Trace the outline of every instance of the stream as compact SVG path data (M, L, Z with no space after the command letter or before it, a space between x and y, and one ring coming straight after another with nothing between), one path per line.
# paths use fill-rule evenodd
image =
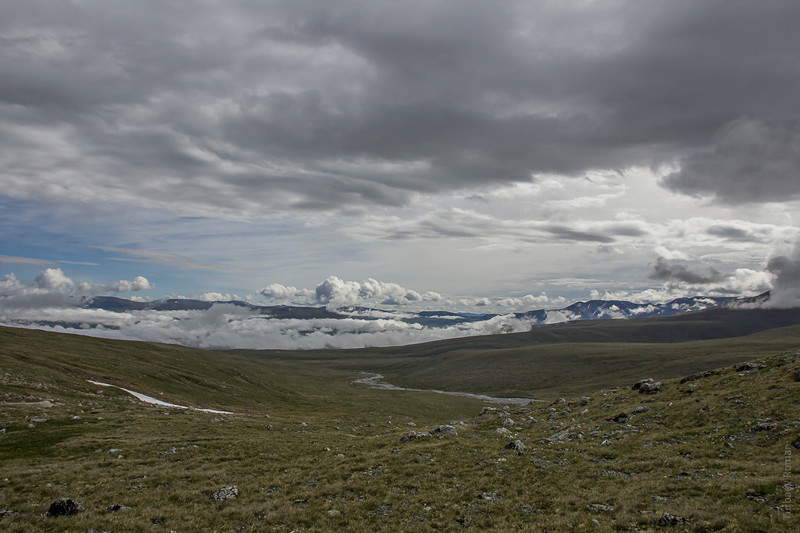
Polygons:
M521 405L526 405L532 402L543 401L529 398L517 398L495 397L472 393L445 391L433 389L427 389L407 388L380 381L385 377L380 374L370 374L367 376L353 381L352 384L363 385L377 389L399 391L424 392L430 392L476 399L494 403Z

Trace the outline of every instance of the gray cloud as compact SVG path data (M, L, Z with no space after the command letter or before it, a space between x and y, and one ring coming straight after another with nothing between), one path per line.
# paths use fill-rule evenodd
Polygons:
M770 299L767 303L768 307L785 308L800 307L800 247L796 247L792 257L784 256L777 256L770 258L765 269L774 276Z
M671 281L692 284L709 284L718 283L729 277L721 273L712 267L707 268L705 273L693 271L681 264L670 264L659 256L648 278L654 280L670 282Z
M779 202L799 198L798 175L800 171L800 123L771 123L748 118L737 120L723 127L715 137L710 149L688 156L683 160L680 170L666 177L662 182L671 189L693 195L711 195L723 202L734 204L753 202Z
M690 194L713 194L728 202L777 200L798 195L786 175L797 168L797 107L800 4L788 1L741 2L711 1L567 3L451 1L387 2L239 2L211 3L104 2L90 5L31 1L0 5L0 156L4 194L25 199L102 200L159 207L193 215L254 216L287 209L331 210L408 205L416 194L519 181L541 173L577 175L589 169L618 169L684 159L680 171L665 180L666 187ZM708 145L706 152L689 155L695 147ZM755 170L768 186L757 187ZM750 169L740 155L753 156Z

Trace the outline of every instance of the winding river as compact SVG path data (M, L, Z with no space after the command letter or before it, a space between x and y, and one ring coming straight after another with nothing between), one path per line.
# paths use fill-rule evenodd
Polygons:
M365 377L357 379L352 382L354 384L367 386L373 388L385 390L423 392L430 392L476 399L494 403L520 405L526 405L532 402L541 401L529 398L517 398L495 397L478 394L462 392L445 391L433 389L427 389L407 388L380 381L385 377L380 374L369 374Z

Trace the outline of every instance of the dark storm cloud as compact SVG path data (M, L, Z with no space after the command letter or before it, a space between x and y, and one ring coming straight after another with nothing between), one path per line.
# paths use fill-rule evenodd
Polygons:
M718 283L724 280L726 276L710 266L705 273L695 272L683 265L677 264L669 264L662 258L658 258L654 266L652 271L648 276L649 279L668 282L674 281L691 284L705 284Z
M787 256L778 256L770 258L765 269L773 275L773 286L768 304L770 307L783 308L789 308L800 307L800 243L795 245L794 252L791 257Z
M737 204L751 202L780 202L800 197L800 189L798 177L800 173L800 123L795 122L790 124L771 123L750 119L739 119L725 126L715 138L712 146L709 150L690 155L683 160L681 170L666 177L664 183L669 188L689 194L712 194L725 203Z
M761 2L606 2L602 3L437 1L403 2L240 2L210 3L108 2L84 4L11 0L0 5L0 159L7 171L1 179L6 194L19 198L59 197L87 201L94 195L119 202L166 206L197 214L211 208L254 215L288 209L324 210L407 205L417 193L433 193L471 186L524 181L539 173L577 175L585 171L682 161L680 170L663 181L668 188L685 193L714 195L726 202L779 200L798 196L793 183L799 169L796 96L799 92L800 3L765 0ZM575 239L608 242L604 236L574 235Z

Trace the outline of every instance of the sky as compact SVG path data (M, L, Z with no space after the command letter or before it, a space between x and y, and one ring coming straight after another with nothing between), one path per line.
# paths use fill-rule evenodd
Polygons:
M750 296L772 288L787 306L797 302L800 271L800 3L793 1L438 1L131 1L4 0L0 12L0 319L42 316L101 294L142 299L181 297L322 306L367 305L392 309L509 312L556 307L592 298L662 301L686 295Z

